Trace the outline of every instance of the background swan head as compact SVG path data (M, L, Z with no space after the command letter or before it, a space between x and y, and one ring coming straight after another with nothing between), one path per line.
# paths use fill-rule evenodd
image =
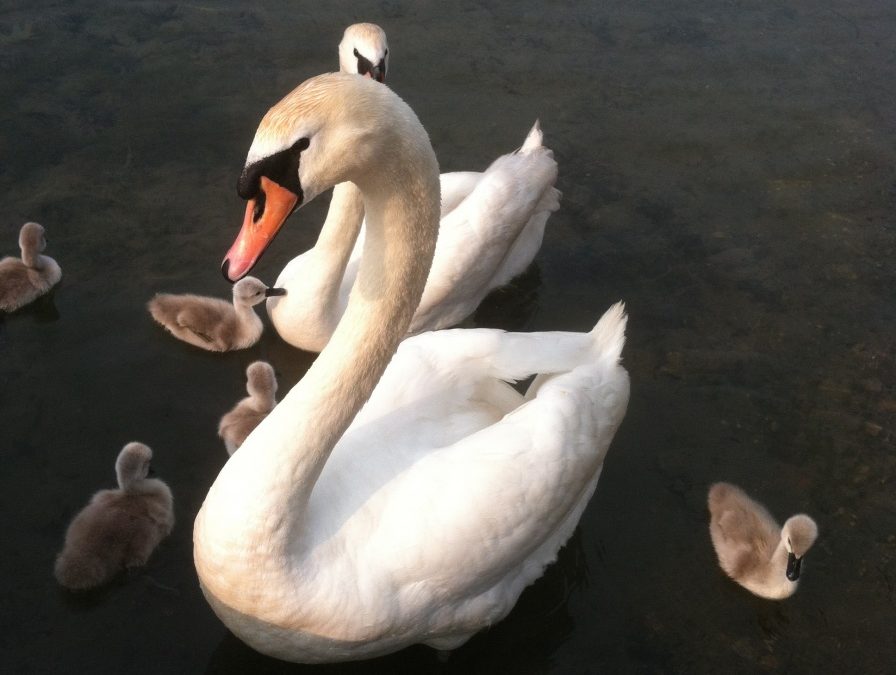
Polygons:
M152 452L150 448L143 443L132 442L125 445L117 457L115 468L118 484L123 491L128 492L138 483L148 477L151 468Z
M238 182L238 193L247 203L242 229L222 264L223 274L231 281L239 279L249 272L292 212L338 182L351 181L363 190L384 184L388 178L368 169L381 163L377 161L380 153L410 146L429 147L429 140L409 106L394 104L399 100L392 91L371 79L345 73L332 73L312 78L303 83L270 109L260 123ZM407 137L407 126L396 124L396 116L404 116L420 133L420 137Z
M798 514L788 519L783 525L781 536L788 553L788 558L786 574L788 580L795 581L799 580L802 558L817 539L818 531L817 525L812 518L804 514Z
M356 23L346 28L342 40L339 45L339 52L340 70L347 73L358 74L384 83L388 67L389 50L385 32L378 25L371 23Z
M235 283L232 289L234 304L249 307L255 306L263 301L268 297L274 296L285 295L285 289L269 287L255 277L246 277Z

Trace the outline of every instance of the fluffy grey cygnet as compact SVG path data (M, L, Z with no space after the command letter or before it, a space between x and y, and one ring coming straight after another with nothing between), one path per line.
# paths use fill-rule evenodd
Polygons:
M720 482L711 486L708 496L708 505L711 516L710 534L721 567L732 579L756 595L771 599L784 599L796 591L803 557L816 540L818 532L817 524L808 516L804 514L794 515L786 521L782 528L768 511L736 486Z
M7 257L0 259L0 311L12 312L32 302L46 293L60 281L62 274L59 266L54 259L42 254L46 247L45 229L39 223L29 222L22 226L19 236L21 258Z
M221 352L247 348L255 344L261 336L263 324L253 308L267 297L285 294L285 290L268 287L255 277L246 277L233 284L233 302L229 303L221 299L189 294L157 294L147 305L153 318L176 337L190 344L207 350Z
M242 399L227 413L220 420L218 434L224 441L228 452L231 456L247 437L276 406L275 396L278 386L275 372L271 365L263 361L256 361L249 365L246 371L248 397Z
M119 488L102 490L94 494L87 506L75 516L68 528L63 549L56 559L55 576L60 585L73 590L85 590L99 586L109 581L124 569L144 565L160 541L171 532L174 524L173 498L169 487L160 480L148 477L152 455L151 449L142 443L132 442L125 445L118 456L115 467Z

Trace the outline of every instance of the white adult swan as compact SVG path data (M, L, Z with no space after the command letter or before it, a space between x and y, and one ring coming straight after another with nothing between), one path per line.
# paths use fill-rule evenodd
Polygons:
M541 245L548 215L559 208L559 191L554 188L558 168L551 151L543 146L543 135L537 121L518 150L498 158L483 172L454 172L441 175L441 221L436 251L422 299L410 327L409 334L453 326L472 314L488 293L510 282L530 265ZM363 202L357 188L349 182L335 186L328 214L316 245L287 263L274 284L288 290L285 296L267 299L266 307L272 323L281 338L297 348L319 352L328 341L345 310L357 270L364 241ZM388 47L384 31L374 24L353 24L346 29L339 50L341 72L358 73L384 81L388 60ZM358 238L355 248L343 252L342 238Z
M439 226L438 165L424 129L408 106L385 86L347 74L328 74L306 81L269 111L259 127L240 180L240 193L249 200L243 227L223 266L232 279L244 275L293 208L341 181L350 180L362 189L369 227L358 277L343 319L312 367L226 463L207 495L194 526L194 558L201 586L214 611L237 636L261 652L292 661L319 662L368 658L420 642L445 650L460 645L477 631L505 617L525 587L539 577L573 531L599 477L606 451L627 406L629 378L618 362L624 339L625 316L620 303L609 310L590 333L508 333L488 329L435 331L402 341L423 289ZM542 372L526 399L505 383Z

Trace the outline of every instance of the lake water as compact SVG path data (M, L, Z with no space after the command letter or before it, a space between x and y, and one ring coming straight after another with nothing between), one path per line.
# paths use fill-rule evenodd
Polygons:
M65 278L50 299L0 321L0 525L3 535L0 641L6 673L229 673L306 672L256 654L230 635L202 599L192 562L192 521L226 454L215 432L219 416L244 394L244 368L258 357L273 362L285 392L313 359L286 346L269 329L254 349L222 355L204 353L170 338L150 320L144 303L157 291L229 295L218 267L241 222L244 206L234 187L257 123L267 108L303 79L337 67L336 46L346 25L360 19L379 22L391 41L390 83L414 108L429 131L443 170L481 170L496 156L518 146L537 117L559 162L562 209L551 217L536 265L513 287L490 298L469 324L522 330L587 329L612 302L624 298L631 317L624 359L632 379L632 400L594 496L575 535L545 576L525 592L511 616L440 661L432 650L418 646L376 661L319 669L326 672L585 673L893 672L896 569L896 225L896 13L890 0L611 2L384 2L281 3L33 2L0 10L0 254L15 254L18 228L29 219L43 223ZM178 524L144 569L98 594L75 599L57 588L51 570L68 522L95 490L114 485L113 461L124 442L139 439L154 448L156 469L174 491ZM803 510L816 517L822 534L804 564L800 591L784 603L759 600L725 578L716 563L707 532L706 490L717 479L740 484L781 518ZM271 282L286 261L312 244L328 203L324 196L293 217L255 273Z

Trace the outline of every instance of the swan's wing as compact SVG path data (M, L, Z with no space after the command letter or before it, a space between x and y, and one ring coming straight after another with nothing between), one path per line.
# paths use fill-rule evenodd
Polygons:
M441 219L457 207L462 201L468 197L481 179L482 172L449 172L440 175L441 198ZM357 271L357 265L363 249L366 229L366 221L362 224L360 233L350 256L350 263L345 275L343 286L347 282L349 291L354 281Z
M453 325L473 311L488 291L493 288L492 281L516 241L539 208L556 202L556 198L544 200L544 195L556 180L557 166L549 150L541 148L527 152L520 152L499 157L483 174L468 197L442 219L434 259L420 305L411 327L411 333ZM543 221L540 230L536 225L531 240L540 243ZM533 256L536 249L528 244L520 249Z
M331 455L311 497L311 529L317 542L352 541L356 563L377 576L376 588L394 588L396 601L433 607L433 598L442 598L447 612L474 611L472 603L487 602L495 620L511 607L522 588L540 575L572 531L596 483L607 448L624 413L628 397L628 376L618 363L625 320L620 304L609 310L591 333L516 334L493 330L432 332L406 340L369 401ZM478 400L489 384L496 385L540 370L563 371L544 384L535 399L504 416Z
M470 195L484 175L480 172L452 172L440 174L441 198L441 218L452 212L458 205Z
M421 607L429 612L433 595L444 597L444 604L461 622L466 612L500 618L509 610L524 587L539 577L572 532L594 488L609 444L624 414L628 397L628 377L619 365L583 365L548 382L535 398L498 422L416 462L390 486L388 501L384 499L376 526L367 539L371 560L391 556L392 583L401 591L428 597L430 605L421 599Z

